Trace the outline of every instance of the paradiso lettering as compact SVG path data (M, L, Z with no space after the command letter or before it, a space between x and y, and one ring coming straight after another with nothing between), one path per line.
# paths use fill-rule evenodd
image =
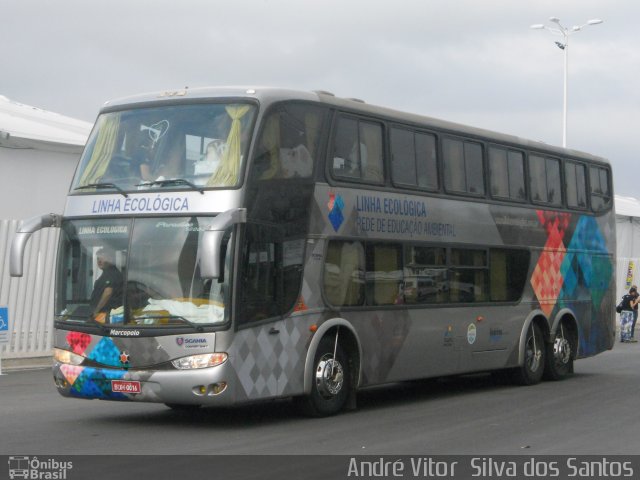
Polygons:
M141 213L172 212L189 211L188 197L166 197L156 196L155 198L151 197L138 197L122 199L106 199L94 200L92 206L92 213Z
M381 233L407 235L411 237L419 236L444 237L456 237L455 225L448 223L426 221L428 214L426 203L421 200L400 199L372 196L361 196L357 195L355 209L358 214L356 221L356 226L358 233Z

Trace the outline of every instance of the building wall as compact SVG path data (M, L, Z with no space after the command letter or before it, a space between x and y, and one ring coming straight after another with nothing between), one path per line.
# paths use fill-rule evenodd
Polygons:
M51 355L51 345L53 325L53 286L57 241L59 233L57 229L44 229L34 234L29 241L25 255L24 274L23 278L10 278L9 273L9 254L12 238L21 220L45 213L63 213L66 195L82 149L77 147L75 153L65 153L35 149L16 149L0 147L0 261L0 307L8 308L9 323L8 342L0 345L0 358L5 359L28 358Z
M79 157L80 149L75 153L65 153L32 149L0 148L0 219L11 220L20 220L44 213L62 213L65 205L65 200Z

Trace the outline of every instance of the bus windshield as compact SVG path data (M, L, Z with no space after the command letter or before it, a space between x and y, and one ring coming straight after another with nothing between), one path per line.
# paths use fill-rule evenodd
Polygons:
M212 280L200 277L198 255L203 234L214 217L174 217L170 218L105 219L66 221L63 225L60 245L56 302L56 320L65 322L125 326L149 326L222 324L228 319L228 268L226 260L222 277ZM223 240L222 258L226 259L226 253L230 235Z
M184 188L189 186L199 188L226 188L238 186L241 180L242 165L245 158L256 108L250 104L232 103L211 103L195 105L178 105L135 109L105 113L99 116L87 144L72 185L72 191L112 190L118 191L144 190L154 188Z

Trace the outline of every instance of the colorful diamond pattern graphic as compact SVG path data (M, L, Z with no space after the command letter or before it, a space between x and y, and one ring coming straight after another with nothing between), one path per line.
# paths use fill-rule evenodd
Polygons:
M327 206L330 211L328 217L335 231L337 232L344 221L344 216L342 212L344 208L344 202L340 195L335 196L335 193L329 193L329 201Z
M531 283L534 291L539 301L541 308L546 315L549 316L555 305L558 297L562 289L564 279L561 272L561 268L566 252L565 247L561 246L553 250L545 249L540 256L531 278Z
M88 356L88 358L102 364L112 366L119 367L121 366L120 359L120 351L114 343L112 339L104 336Z
M83 367L66 364L61 364L60 369L64 375L65 378L69 384L73 385L78 377L83 371Z
M570 224L570 214L547 211L538 211L537 215L547 234L547 241L534 270L530 281L537 298L544 313L549 317L557 304L563 306L565 300L575 299L580 286L584 286L590 295L594 308L598 308L610 283L613 267L609 258L605 240L594 217L581 216L578 220L567 250L564 243L565 236Z
M87 367L83 368L81 366L82 370L77 376L70 390L70 394L77 397L90 398L127 399L125 394L117 392L112 392L111 387L111 380L121 380L127 372L120 370L111 370L99 369Z
M69 332L66 337L66 340L72 351L76 354L82 355L91 341L91 336L87 334L79 332Z

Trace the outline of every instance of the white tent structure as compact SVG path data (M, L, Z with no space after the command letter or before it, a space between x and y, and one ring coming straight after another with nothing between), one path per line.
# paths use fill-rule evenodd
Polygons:
M617 298L620 298L632 285L640 283L640 200L632 197L626 197L615 195L615 202L617 247L617 271L616 275L617 285Z
M51 340L53 305L53 274L58 233L55 229L44 229L31 237L25 256L25 275L21 278L10 278L8 270L9 247L19 221L37 215L51 212L62 213L67 192L81 152L92 127L89 123L12 101L0 94L0 177L2 184L0 191L0 315L6 316L0 324L0 349L0 359L16 359L49 356L51 352Z

